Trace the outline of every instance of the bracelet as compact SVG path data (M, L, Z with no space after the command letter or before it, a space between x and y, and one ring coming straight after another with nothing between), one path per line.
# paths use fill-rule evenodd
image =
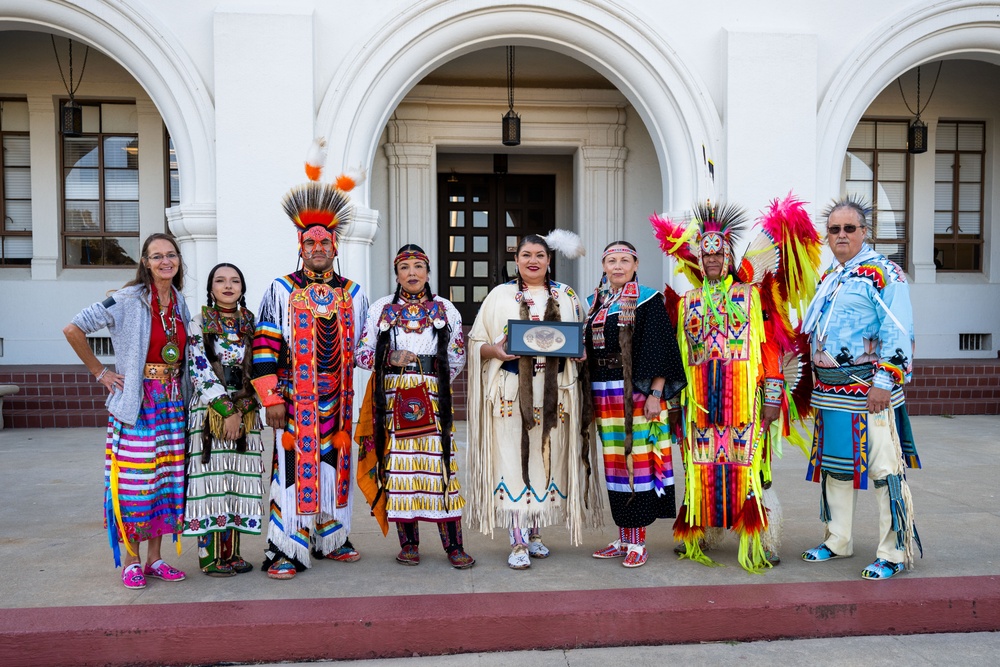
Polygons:
M96 376L96 381L100 382L104 376L108 373L109 369L105 366L102 371Z

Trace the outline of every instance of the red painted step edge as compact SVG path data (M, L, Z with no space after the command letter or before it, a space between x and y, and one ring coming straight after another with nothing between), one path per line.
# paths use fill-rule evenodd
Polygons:
M475 652L871 635L988 631L1000 631L1000 576L908 579L904 577L884 582L868 581L647 588L593 591L463 594L359 598L11 609L0 610L0 665L170 665L400 657Z

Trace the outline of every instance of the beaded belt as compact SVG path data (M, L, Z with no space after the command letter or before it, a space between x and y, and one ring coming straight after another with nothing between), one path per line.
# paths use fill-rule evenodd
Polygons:
M839 386L852 385L860 383L868 383L875 374L875 366L871 363L856 365L845 365L838 367L827 367L813 366L817 379L822 383L831 386Z
M437 357L434 355L417 355L419 362L414 362L402 368L391 366L387 369L387 373L392 374L429 374L436 373L437 369Z
M146 363L144 367L144 379L166 379L179 377L181 373L181 364L172 364Z

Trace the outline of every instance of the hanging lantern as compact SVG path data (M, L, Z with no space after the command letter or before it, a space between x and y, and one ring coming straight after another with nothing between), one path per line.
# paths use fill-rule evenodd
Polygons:
M82 133L82 107L72 99L62 105L60 119L60 129L63 136L70 137L79 137Z
M514 94L514 46L507 46L507 86L509 110L502 118L502 143L506 146L518 146L521 140L520 129L520 116L513 110Z
M928 149L928 132L926 124L922 122L918 115L908 127L907 140L907 151L911 154L918 154L925 153Z

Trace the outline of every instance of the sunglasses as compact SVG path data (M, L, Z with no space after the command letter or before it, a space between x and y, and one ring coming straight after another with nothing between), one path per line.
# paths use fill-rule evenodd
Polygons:
M832 225L827 228L828 235L832 235L835 236L840 234L842 228L846 234L852 234L856 232L859 226L852 224L847 224L842 227L839 225Z

